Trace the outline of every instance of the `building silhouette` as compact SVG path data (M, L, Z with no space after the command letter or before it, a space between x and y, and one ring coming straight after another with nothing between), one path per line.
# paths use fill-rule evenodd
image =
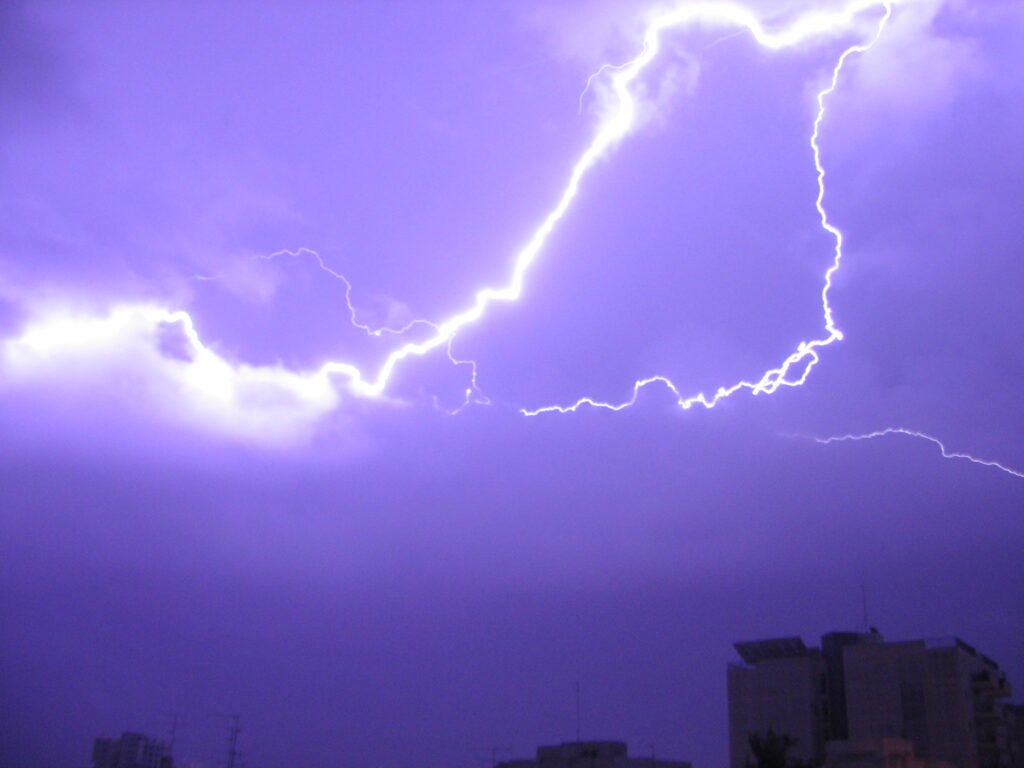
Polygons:
M915 755L912 742L901 739L884 738L877 742L833 741L828 743L826 764L831 768L952 768L950 763L930 758L921 758Z
M646 757L628 756L626 742L610 741L575 741L560 744L556 746L540 746L537 750L536 757L532 759L517 759L498 763L498 768L692 768L690 762L663 760L652 755Z
M92 753L92 768L173 768L173 763L169 748L164 742L139 733L125 732L118 739L102 737L95 740Z
M1020 704L1010 704L1006 706L1008 726L1008 733L1011 752L1015 759L1014 768L1019 768L1020 764L1024 762L1024 730L1024 705Z
M866 633L832 632L822 637L821 647L807 647L799 637L735 643L743 663L728 666L729 727L731 768L745 768L749 756L748 735L772 730L797 738L792 757L812 764L851 768L896 765L963 768L1024 768L1024 754L1020 747L1020 709L1006 703L1012 689L997 663L961 640L886 642L876 629Z

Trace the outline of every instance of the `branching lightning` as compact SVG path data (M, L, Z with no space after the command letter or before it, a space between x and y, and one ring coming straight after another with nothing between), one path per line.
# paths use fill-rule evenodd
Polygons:
M938 448L943 458L964 460L976 464L997 469L1003 472L1019 478L1024 478L1024 471L1014 469L992 460L982 459L967 453L949 450L942 441L929 434L901 427L891 427L869 433L861 434L849 434L824 438L802 436L820 444L825 445L844 442L856 442L880 438L892 435L902 435L928 441Z
M825 334L823 338L800 342L795 350L778 367L765 371L757 381L742 380L729 386L722 386L711 396L701 393L685 397L668 377L656 375L635 381L630 399L619 403L608 403L584 396L568 406L554 405L522 410L523 415L534 416L545 413L570 413L586 406L618 411L634 405L642 389L653 384L662 384L671 391L681 409L687 410L697 405L710 409L720 401L742 390L748 390L755 394L770 394L783 386L792 387L804 384L813 368L820 360L817 350L842 339L844 335L835 323L829 296L834 276L842 264L844 239L842 231L832 223L824 205L826 171L821 158L820 135L826 112L826 100L837 88L844 65L851 56L869 51L881 36L892 14L892 3L887 1L881 3L883 13L869 42L851 46L841 54L833 70L829 85L817 94L817 109L810 141L817 178L817 195L815 203L822 227L834 240L833 259L825 273L821 297ZM877 3L859 3L827 22L824 16L811 21L806 16L786 33L772 36L744 9L732 6L713 6L705 10L717 21L737 24L749 30L759 43L773 49L787 47L803 40L813 29L819 32L848 26L853 17L869 5L879 7ZM695 17L703 20L704 6L686 6L657 20L646 30L644 52L613 76L614 81L625 77L628 83L656 56L663 30L692 21ZM616 81L616 92L621 94L620 84ZM794 378L790 378L791 371L799 372Z
M352 327L364 332L369 336L378 337L385 335L402 335L414 328L420 326L428 327L436 331L438 327L433 323L424 319L415 319L398 328L384 327L374 327L358 320L357 311L352 298L353 287L351 281L343 274L328 266L320 253L313 249L305 247L295 249L282 249L266 255L256 255L256 259L270 261L283 256L288 256L294 258L305 256L313 258L320 270L335 279L343 283L344 287L344 298Z
M188 312L145 303L115 305L106 318L68 320L59 314L31 324L20 337L6 341L3 351L8 362L21 356L41 356L79 342L89 345L89 334L103 334L104 325L133 320L149 328L169 323L180 326L191 352L190 386L222 393L239 371L281 387L293 396L304 396L319 404L339 386L355 397L381 399L400 364L442 348L453 364L470 368L471 377L463 405L488 402L477 387L477 363L459 358L452 349L459 332L481 320L494 302L516 302L524 291L528 275L560 221L569 213L587 173L637 126L639 104L634 87L662 51L662 37L671 31L694 27L723 28L729 36L746 32L760 45L774 51L791 48L815 39L850 32L861 16L873 11L879 16L867 41L845 48L835 64L828 85L817 94L817 109L810 141L817 178L816 207L822 227L834 241L831 263L825 271L821 297L824 331L821 337L799 342L795 350L778 365L756 378L720 387L712 394L684 395L669 378L657 374L634 381L631 398L616 404L585 397L568 406L554 405L520 410L525 416L573 412L586 405L616 411L632 406L644 388L656 384L668 387L684 410L699 404L710 409L729 396L746 389L756 395L802 385L820 359L819 351L844 337L835 322L829 296L833 279L843 260L843 233L832 223L824 205L826 172L821 158L820 137L828 98L836 91L845 63L854 55L866 53L877 43L893 13L893 0L853 0L842 11L809 11L783 27L768 27L749 9L737 3L714 0L684 1L655 17L646 28L640 53L625 64L603 66L587 83L598 77L607 78L610 101L601 114L591 140L573 164L566 183L553 206L514 257L507 283L478 289L469 305L439 321L414 320L399 328L376 328L359 320L352 298L352 285L345 276L331 268L312 249L283 250L262 258L308 256L315 258L321 270L342 282L351 324L370 336L402 338L375 370L366 372L352 362L331 359L313 370L292 371L274 367L235 365L203 342Z
M392 328L387 326L375 327L360 321L352 297L353 285L345 275L328 266L320 253L313 249L301 247L296 249L283 249L269 254L256 256L255 258L268 261L284 256L297 257L308 256L314 259L319 269L344 284L344 297L351 325L370 336L394 335L401 336L417 327L423 326L437 332L438 328L436 324L426 319L414 319L397 328ZM451 415L457 414L472 404L490 404L490 400L480 390L478 382L478 366L474 360L457 358L453 348L454 335L448 339L446 351L449 360L455 367L468 367L470 371L470 381L463 394L463 402L454 409L446 409L441 406L438 397L433 398L435 407Z

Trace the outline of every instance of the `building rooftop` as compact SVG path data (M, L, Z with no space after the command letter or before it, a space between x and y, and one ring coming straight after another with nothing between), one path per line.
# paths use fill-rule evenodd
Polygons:
M799 657L807 655L811 652L800 637L786 637L758 641L738 642L733 645L745 663L754 664L766 660Z

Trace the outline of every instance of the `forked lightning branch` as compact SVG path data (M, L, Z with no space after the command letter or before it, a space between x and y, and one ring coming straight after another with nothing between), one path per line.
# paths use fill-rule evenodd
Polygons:
M723 384L712 392L685 393L669 378L656 372L634 381L626 398L612 403L583 395L573 402L520 408L526 417L575 412L585 407L619 411L634 405L645 388L656 385L667 388L684 411L698 405L710 410L723 400L743 391L757 396L803 385L821 359L821 350L843 339L830 302L830 290L844 259L844 234L831 220L826 204L826 169L822 162L821 137L829 106L851 58L868 53L881 38L893 16L895 0L856 0L837 10L812 10L787 21L766 22L743 4L706 0L684 1L654 17L644 31L642 46L635 58L615 66L605 65L587 81L587 89L600 79L606 99L589 143L572 165L565 184L554 203L513 258L509 276L503 284L481 287L466 305L439 321L415 320L397 328L374 328L358 320L349 279L330 268L313 249L283 250L264 258L310 255L322 270L344 283L349 318L354 328L395 344L375 369L365 370L351 361L336 359L309 370L244 364L227 359L204 341L192 316L185 310L154 303L137 302L117 304L104 316L83 316L58 310L36 317L20 335L3 343L4 362L9 370L69 354L81 354L129 329L153 340L168 323L179 327L190 354L175 361L179 385L193 396L226 408L235 405L252 386L271 387L320 414L335 409L344 396L367 399L385 399L396 370L410 359L444 353L453 365L468 367L469 376L463 405L489 402L477 388L478 368L475 361L459 359L452 348L460 332L482 320L492 304L516 302L525 292L532 267L542 256L553 232L572 209L588 173L638 127L640 85L652 64L665 54L665 38L696 28L747 35L757 44L775 52L856 33L863 38L843 50L834 63L825 87L818 91L808 141L817 180L815 206L822 229L832 244L820 291L822 327L819 333L799 342L776 366L744 380ZM888 434L890 430L857 438Z

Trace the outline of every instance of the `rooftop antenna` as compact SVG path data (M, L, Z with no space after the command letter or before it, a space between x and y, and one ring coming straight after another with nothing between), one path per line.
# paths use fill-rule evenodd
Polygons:
M238 738L241 732L240 723L240 716L237 714L232 714L216 713L214 716L228 718L231 722L228 737L228 750L226 759L225 768L242 768L242 763L238 746Z
M180 713L176 711L172 713L172 720L169 735L168 751L173 755L174 748L179 721Z
M238 737L240 733L240 726L239 722L240 718L238 714L234 714L231 718L232 722L229 734L229 746L227 758L227 768L236 768L239 764L239 757L237 747Z
M580 683L578 679L575 683L575 717L576 742L581 742L580 727Z
M863 616L863 622L864 632L866 633L870 631L870 626L868 613L868 609L865 585L862 582L861 587L862 606Z

